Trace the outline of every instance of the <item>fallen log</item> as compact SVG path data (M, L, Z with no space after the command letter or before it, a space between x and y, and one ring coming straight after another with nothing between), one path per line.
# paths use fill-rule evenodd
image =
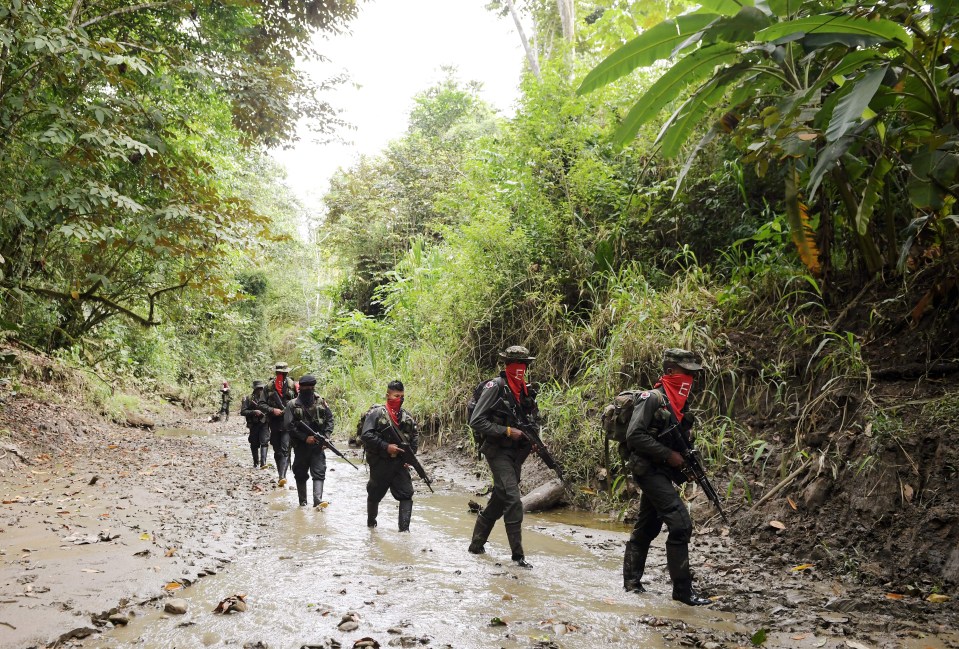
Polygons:
M549 509L559 504L565 494L565 488L563 482L558 479L554 479L541 485L521 498L524 512L541 511Z

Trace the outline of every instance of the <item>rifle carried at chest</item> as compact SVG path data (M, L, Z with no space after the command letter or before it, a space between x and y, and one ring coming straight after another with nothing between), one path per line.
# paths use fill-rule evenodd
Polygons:
M402 436L396 431L392 425L388 425L389 430L396 441L392 442L401 449L403 456L403 461L415 470L418 476L422 479L429 489L431 493L435 493L431 486L432 481L428 476L424 468L414 453L411 444L403 440Z
M524 436L531 444L537 454L547 467L555 472L561 481L565 482L564 472L562 468L549 451L539 435L539 426L535 424L527 417L523 414L521 409L513 406L509 401L509 396L504 396L503 398L511 412L513 416L517 421Z
M302 420L297 420L294 425L303 432L317 439L320 444L324 445L331 450L334 454L343 459L351 466L358 471L359 467L354 464L341 452L334 446L328 438L316 432Z
M673 414L672 418L674 422L666 432L678 447L678 451L682 456L685 462L680 470L688 480L695 482L703 491L707 497L714 505L725 523L729 524L718 495L709 480L702 465L699 452L691 446L679 429L679 425Z

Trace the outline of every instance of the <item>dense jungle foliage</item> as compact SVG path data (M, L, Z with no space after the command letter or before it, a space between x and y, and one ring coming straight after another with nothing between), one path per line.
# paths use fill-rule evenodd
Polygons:
M523 16L535 29L522 37L528 63L515 116L503 117L482 100L482 88L448 69L445 80L417 93L406 132L382 151L342 167L330 184L320 229L305 241L296 233L305 216L262 151L290 139L296 117L307 116L326 134L340 123L328 102L295 71L294 56L309 55L316 31L344 29L355 9L353 2L162 2L139 5L106 0L18 1L0 9L0 211L0 324L8 335L98 375L105 404L114 388L129 381L211 408L218 380L247 381L268 374L274 358L316 373L344 432L394 377L406 382L409 406L436 441L468 444L464 405L475 384L496 370L496 352L511 344L526 344L538 358L530 378L540 383L545 432L573 479L617 508L628 486L605 451L597 413L622 388L653 383L663 347L686 347L703 354L709 369L700 417L700 445L710 464L723 470L723 490L743 503L819 455L820 470L864 472L902 432L901 413L877 406L873 379L884 371L917 377L954 373L957 233L959 53L955 44L959 2L736 1L649 3L542 0L492 2L489 10ZM917 421L947 426L959 419L955 394L924 403ZM849 459L815 436L824 432L870 432L857 457Z

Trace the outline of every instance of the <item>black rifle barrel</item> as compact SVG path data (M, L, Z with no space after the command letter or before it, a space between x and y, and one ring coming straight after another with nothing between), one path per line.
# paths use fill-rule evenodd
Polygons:
M400 447L404 456L405 463L410 465L427 486L431 493L435 493L431 486L432 481L428 476L424 468L412 450L411 446L408 442L404 442L398 431L389 425L389 429L396 441L396 445Z
M674 424L670 429L673 437L680 446L680 452L686 464L680 470L691 480L697 483L710 501L714 504L724 522L729 525L729 521L723 510L719 496L710 482L698 457L698 452L690 446L679 430L678 424Z
M354 464L341 452L334 446L328 438L312 430L311 427L301 420L296 421L297 426L304 430L310 435L321 440L321 443L331 450L334 454L343 459L351 466L358 471L359 467Z

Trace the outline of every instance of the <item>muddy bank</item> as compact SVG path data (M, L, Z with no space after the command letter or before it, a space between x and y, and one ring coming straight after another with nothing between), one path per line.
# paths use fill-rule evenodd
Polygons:
M184 413L168 407L143 417L157 424L154 430L115 425L68 405L41 404L25 397L8 398L0 418L0 440L5 451L0 463L0 641L2 647L44 646L60 638L80 638L108 625L111 612L117 613L114 623L123 623L118 608L163 597L232 562L240 549L256 539L265 523L259 513L257 495L270 488L270 472L250 470L203 440L211 425L186 419ZM231 420L229 427L241 435L239 420Z

